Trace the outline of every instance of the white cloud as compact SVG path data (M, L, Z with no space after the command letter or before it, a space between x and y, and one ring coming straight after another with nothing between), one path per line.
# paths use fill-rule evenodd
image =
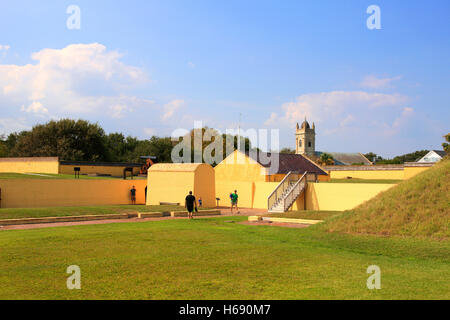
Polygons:
M193 69L194 67L195 69L195 64L193 62L189 61L187 64L189 68Z
M152 128L144 128L143 131L145 135L145 136L150 137L154 136L155 134L156 136L156 130Z
M21 111L29 113L42 114L48 114L48 109L43 106L42 103L35 101L34 100L26 109L25 106L22 106Z
M179 100L173 100L168 103L164 105L163 110L163 114L161 118L162 120L163 121L170 120L168 119L172 118L176 111L180 109L184 104L184 100L177 99Z
M350 115L346 116L340 123L341 128L342 127L345 127L353 123L355 120L354 116Z
M352 111L359 113L363 110L367 112L380 112L379 110L375 111L377 109L402 105L408 101L408 97L398 94L369 93L362 91L334 91L330 92L326 92L306 94L297 97L295 101L286 103L281 106L283 112L281 116L273 112L267 121L274 124L280 121L291 124L302 121L306 117L315 121L320 121L330 119L335 121L342 120L344 115L348 117L347 111Z
M333 91L327 92L305 94L298 97L293 101L282 104L277 112L272 112L266 121L266 125L279 129L286 134L286 137L291 137L296 123L301 124L306 116L311 125L315 121L318 145L318 150L322 150L323 146L330 151L364 151L367 146L367 139L389 146L392 141L392 136L405 133L410 127L416 116L412 107L407 105L411 103L409 97L399 94L370 93L362 91Z
M278 115L274 112L272 112L269 118L269 119L266 120L264 124L270 126L276 124L278 119Z
M10 105L22 106L38 101L44 105L47 111L57 115L71 116L86 113L101 112L117 118L134 104L142 102L138 98L119 94L147 82L147 77L141 69L124 64L121 60L122 56L119 52L112 50L107 50L105 46L97 43L90 44L73 44L61 49L45 49L32 54L32 59L37 63L24 65L0 65L0 102ZM128 108L123 108L124 104Z
M133 110L125 105L118 104L109 107L111 116L112 117L116 119L120 119L123 118L125 113L127 112L131 112Z
M393 128L395 129L399 128L406 122L407 122L410 117L413 116L414 112L414 109L409 107L404 107L399 117L395 119L395 120L392 125Z
M9 45L1 45L0 43L0 51L7 51L11 48L10 47Z
M373 75L369 75L364 78L360 84L361 87L376 89L387 88L392 87L391 83L394 81L400 80L402 76L398 76L389 78L379 78Z
M27 125L25 120L24 119L4 118L0 118L0 135L7 135L13 132L15 132L32 129L31 128L31 127Z

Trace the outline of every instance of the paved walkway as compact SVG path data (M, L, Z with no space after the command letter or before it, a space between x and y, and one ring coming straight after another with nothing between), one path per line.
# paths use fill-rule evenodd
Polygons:
M87 225L109 224L112 223L131 223L153 221L165 220L169 220L188 219L184 217L162 217L160 218L151 218L141 219L137 218L123 219L99 220L89 221L67 222L32 224L22 225L0 226L0 230L19 230L32 229L47 228L68 226ZM258 209L254 209L244 208L239 210L240 214L237 214L235 210L232 215L229 208L220 207L218 208L221 212L221 216L243 216L259 215L266 214L268 210ZM220 217L220 216L202 216L201 218L209 218ZM195 219L195 213L194 216Z

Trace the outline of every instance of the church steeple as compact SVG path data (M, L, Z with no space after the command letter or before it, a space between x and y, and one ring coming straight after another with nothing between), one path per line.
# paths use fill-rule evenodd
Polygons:
M311 156L315 156L315 123L313 122L312 129L305 116L305 119L300 128L297 122L296 133L296 153Z

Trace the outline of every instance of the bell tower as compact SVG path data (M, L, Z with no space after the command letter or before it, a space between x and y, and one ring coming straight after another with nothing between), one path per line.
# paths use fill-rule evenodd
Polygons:
M296 154L311 156L315 156L315 126L314 122L311 128L305 117L305 119L301 126L301 128L297 122L296 131Z

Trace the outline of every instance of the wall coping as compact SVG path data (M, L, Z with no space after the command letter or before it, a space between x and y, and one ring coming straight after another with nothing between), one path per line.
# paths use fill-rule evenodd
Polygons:
M0 158L0 162L35 162L54 161L59 161L59 158L57 157L20 157L16 158Z

